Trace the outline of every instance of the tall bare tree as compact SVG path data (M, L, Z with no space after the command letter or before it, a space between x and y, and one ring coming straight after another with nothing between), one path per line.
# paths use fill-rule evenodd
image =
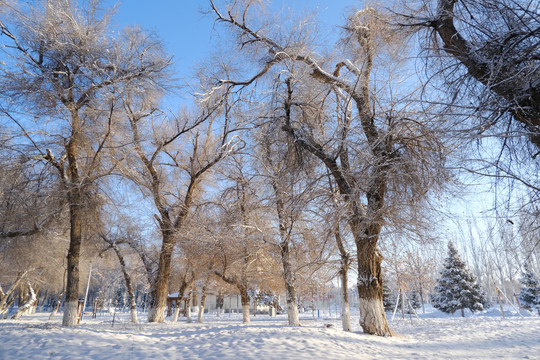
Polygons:
M249 80L221 79L220 85L224 87L247 87L268 75L275 75L274 99L275 118L299 151L310 154L318 159L332 175L340 194L340 198L347 206L347 221L355 240L358 271L358 286L361 323L364 332L383 336L391 334L384 312L382 297L381 254L377 247L382 228L392 212L399 212L399 207L407 207L404 198L418 201L426 196L427 190L446 177L440 171L444 156L438 137L434 119L415 111L410 99L411 94L394 98L392 83L394 72L389 71L387 80L371 78L375 64L384 64L379 56L386 45L398 44L385 27L384 15L372 9L361 10L351 17L346 27L346 52L352 55L352 60L340 58L330 71L328 59L319 58L306 41L311 37L304 31L310 27L304 21L291 33L278 32L285 27L273 29L269 26L258 28L251 28L249 12L254 1L241 8L236 3L228 5L223 12L210 0L217 21L233 28L239 35L239 43L245 51L252 50L258 62L263 64ZM343 110L335 117L328 115L327 106L330 101L328 96L335 88L339 94L333 103ZM384 54L397 56L398 51L389 51Z
M79 293L79 265L81 248L84 205L93 192L92 188L98 178L111 171L113 165L108 165L102 155L115 129L116 96L134 81L139 85L147 81L152 84L169 65L169 58L162 56L162 45L154 37L144 34L138 29L126 29L114 38L109 26L110 13L102 13L100 0L79 2L68 0L45 1L12 3L3 0L0 5L9 9L1 15L0 24L5 60L0 77L0 94L3 110L13 118L18 117L18 122L39 131L39 140L46 143L45 147L37 149L43 160L55 169L61 182L69 213L70 237L67 284L63 322L63 326L75 326L77 322L77 305Z
M123 99L123 104L128 121L135 156L128 156L128 165L123 173L136 183L151 199L157 212L154 216L157 222L162 238L157 274L152 284L152 291L148 318L149 322L163 322L168 293L172 254L182 228L196 200L200 195L201 187L205 178L216 164L242 146L240 140L231 134L235 131L226 99L218 97L214 100L202 99L198 114L192 115L187 114L167 120L156 108L156 100L136 93L128 93ZM145 133L152 134L152 138L145 137ZM197 129L204 122L206 127Z

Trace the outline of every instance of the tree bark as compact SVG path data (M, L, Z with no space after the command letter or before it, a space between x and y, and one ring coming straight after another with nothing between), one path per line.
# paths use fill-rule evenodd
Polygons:
M160 253L157 275L156 280L151 292L151 296L149 304L148 322L163 322L165 318L165 313L167 297L169 292L169 281L171 269L171 264L172 254L175 243L174 239L170 231L166 230L163 234L163 241Z
M290 259L290 249L289 247L290 239L284 214L285 208L284 199L284 195L277 178L275 179L272 185L276 196L276 205L279 223L280 244L279 245L283 269L286 290L287 312L289 325L294 326L300 326L297 300L297 294L295 284L295 278L293 268Z
M71 111L71 124L72 134L66 147L66 152L68 163L67 171L68 177L64 181L68 192L70 231L70 243L67 258L67 276L66 293L64 307L63 326L72 327L77 325L78 321L78 308L80 271L79 267L82 238L83 200L82 186L77 161L79 153L80 122L78 110L75 103L71 103L65 106Z
M82 241L82 198L80 189L76 188L71 190L69 211L70 225L70 244L67 257L67 277L66 294L64 306L63 326L72 327L77 325L79 290L80 269L79 269L81 245Z
M283 265L285 282L286 292L287 312L289 325L294 326L299 326L299 315L297 301L297 294L295 284L294 274L290 260L289 243L287 242L282 242L280 246L281 250L282 264Z
M242 311L243 319L243 323L246 324L250 323L250 300L248 294L247 287L239 285L236 287L239 289L241 298Z
M365 241L363 242L357 242L358 280L357 284L359 296L360 324L365 333L383 336L390 336L391 334L386 318L383 302L383 285L381 273L381 265L383 258L374 244Z

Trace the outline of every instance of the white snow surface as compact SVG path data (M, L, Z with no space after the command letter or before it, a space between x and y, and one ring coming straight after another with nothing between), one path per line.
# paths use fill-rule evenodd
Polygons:
M281 359L540 359L540 317L535 315L502 317L498 311L490 311L461 318L457 316L448 316L436 311L416 318L396 319L389 324L396 335L392 337L380 337L363 334L360 329L358 316L353 316L353 332L342 332L340 319L325 317L312 319L311 314L302 314L300 327L288 327L286 314L272 318L267 315L252 316L250 325L241 324L241 314L224 314L220 319L212 314L205 314L205 323L187 323L184 318L176 322L130 324L128 313L117 314L113 327L112 318L108 313L91 320L89 315L75 328L61 327L61 314L49 322L47 313L25 316L18 320L0 320L0 359L194 359L256 359L260 360ZM138 314L143 319L145 314Z

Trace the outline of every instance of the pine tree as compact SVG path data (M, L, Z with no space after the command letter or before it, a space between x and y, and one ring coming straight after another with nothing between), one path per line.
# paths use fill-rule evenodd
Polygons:
M540 313L540 282L533 272L528 267L527 262L524 265L524 271L520 280L520 282L523 286L518 296L521 305L526 308L531 309L534 307L538 308Z
M454 245L450 242L448 245L448 256L445 260L444 267L440 273L440 277L437 284L434 289L435 293L432 296L432 303L434 307L446 313L453 313L457 310L461 310L461 315L464 316L464 309L468 309L472 311L482 311L487 305L487 301L484 293L480 288L475 277L467 268L465 262L462 261Z
M419 293L417 290L412 290L409 296L409 300L410 304L415 310L420 308L422 305L422 304Z
M394 309L395 305L395 296L390 288L386 283L383 283L383 304L386 312L387 311L391 311Z

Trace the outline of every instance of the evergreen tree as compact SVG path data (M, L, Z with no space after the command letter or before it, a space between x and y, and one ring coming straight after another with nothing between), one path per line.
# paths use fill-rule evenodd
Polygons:
M445 260L444 267L440 273L440 277L437 284L434 289L435 293L432 296L432 303L434 307L446 313L453 313L457 310L461 310L461 315L464 316L464 309L468 309L472 311L482 311L487 305L487 301L484 293L480 288L475 277L467 268L465 262L462 261L454 245L450 242L448 245L448 256Z
M528 267L527 262L524 265L524 271L520 280L520 282L523 286L520 292L518 297L521 305L526 308L531 309L536 306L540 310L540 282L533 272Z
M394 309L395 305L395 296L391 289L385 284L387 283L383 283L383 304L386 312L387 311L391 311Z
M422 305L422 304L419 293L417 290L412 290L409 296L409 300L410 304L415 310L420 308Z

